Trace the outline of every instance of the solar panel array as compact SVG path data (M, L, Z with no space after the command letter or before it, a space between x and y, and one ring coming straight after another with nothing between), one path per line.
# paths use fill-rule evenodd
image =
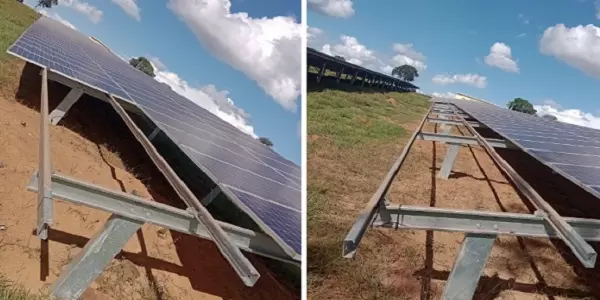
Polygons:
M208 174L237 205L256 221L260 227L293 256L301 254L301 170L297 165L279 155L268 147L158 82L122 60L103 46L88 37L49 18L41 17L10 47L7 52L92 87L117 96L136 105L194 161L201 170Z
M499 134L563 176L583 187L591 193L600 198L600 131L589 128L546 119L535 116L506 109L493 105L475 101L459 100L452 99L452 103L474 118Z

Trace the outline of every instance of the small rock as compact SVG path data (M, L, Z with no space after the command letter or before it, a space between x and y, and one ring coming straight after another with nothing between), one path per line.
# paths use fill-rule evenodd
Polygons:
M24 127L28 126L26 125L28 124L24 121L20 121L22 122L20 124Z
M4 162L2 161L0 161L0 168L4 168L5 166Z
M75 244L71 244L68 246L72 249L79 247Z
M7 230L7 226L5 225L0 225L0 231L3 231Z
M162 228L157 231L157 236L161 238L164 238L166 236L167 230L168 229Z
M139 197L141 197L141 194L135 189L134 188L131 192L132 195Z

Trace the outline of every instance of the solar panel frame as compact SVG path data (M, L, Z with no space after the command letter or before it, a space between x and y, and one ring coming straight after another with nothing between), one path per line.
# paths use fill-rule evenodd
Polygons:
M239 199L234 191L239 190L245 193L252 193L247 191L225 184L206 167L193 159L189 152L184 149L184 144L179 143L177 139L170 130L164 128L164 123L157 122L152 118L153 114L148 113L145 106L138 103L142 97L133 97L128 90L123 87L111 77L110 73L119 74L110 70L106 70L94 60L78 45L81 52L87 55L88 60L93 61L96 66L119 88L112 91L84 81L76 77L73 70L59 64L54 61L46 59L39 55L36 61L35 54L17 44L23 40L28 40L28 34L40 20L47 20L53 22L57 22L43 16L39 20L22 33L20 37L8 48L7 53L43 68L48 67L51 72L64 77L74 82L91 88L99 91L105 94L111 94L120 100L134 106L155 123L156 126L187 155L194 161L197 167L219 186L221 190L227 197L232 202L245 213L289 255L294 259L299 261L301 257L301 224L293 234L297 236L297 243L292 245L288 244L290 240L283 237L272 228L267 225L264 220L257 216L255 211L245 203ZM255 144L251 143L246 139L240 147L247 153L251 155L263 165L270 167L291 183L297 188L300 196L301 181L300 177L301 171L299 167L288 160L280 156L271 150L261 145L262 148L258 148ZM206 110L203 115L225 124L226 131L229 131L228 137L240 142L247 136L236 128L220 119L216 116ZM288 166L290 170L296 170L299 174L290 174L282 171L281 173L277 172L277 168L272 167L257 156L257 154L268 160L276 161L280 164ZM178 103L185 103L190 102L188 108L194 110L204 109L198 106L187 99L171 91L174 95L170 95L164 98L174 99L170 96L184 98L186 100ZM130 67L133 72L140 72L124 62L113 53L99 44L96 45L104 48L104 53ZM148 77L152 81L148 81L153 91L163 94L160 88L159 83ZM22 48L22 50L31 54L23 55L14 51L13 48ZM82 34L77 31L86 42L97 43ZM294 211L298 212L298 225L301 221L301 210L290 209ZM60 59L60 56L54 56L56 60L61 60L67 64L71 63L66 59ZM223 131L213 126L213 128L222 133ZM199 122L212 126L203 120ZM105 85L113 86L106 82L101 82ZM94 78L87 75L90 79L94 82ZM39 51L43 50L34 46ZM57 52L62 52L59 47ZM65 30L71 30L65 26ZM102 75L100 74L90 74L93 75ZM138 78L146 78L142 76ZM270 155L274 157L267 157Z
M600 199L600 182L598 182L591 184L584 178L579 178L571 174L564 169L573 167L565 167L565 165L558 165L546 160L538 153L540 149L535 149L524 147L519 140L511 138L513 137L507 134L501 130L499 130L494 126L494 122L485 121L480 118L475 117L473 113L459 104L462 103L466 103L470 100L448 99L446 101L453 104L462 111L471 117L484 125L534 158L541 163L567 179L591 194ZM545 120L534 116L530 116L523 113L511 111L505 109L507 113L518 114L525 118L536 118L535 121L548 122L555 122L553 121ZM477 105L489 105L493 107L493 105L486 103L477 103ZM594 142L598 140L582 137L588 140ZM598 169L598 174L600 174L600 169ZM586 127L584 130L589 131ZM572 166L575 167L582 167L580 166ZM562 124L556 125L557 126L563 125ZM504 108L496 107L500 109Z

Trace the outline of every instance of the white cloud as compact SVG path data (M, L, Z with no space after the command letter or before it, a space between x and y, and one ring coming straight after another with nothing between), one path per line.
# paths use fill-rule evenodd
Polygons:
M149 60L155 70L155 75L154 79L169 86L172 90L202 107L227 122L231 124L243 132L257 138L253 126L249 123L250 116L242 109L236 106L232 99L228 97L228 90L219 91L214 85L208 85L198 88L190 86L187 81L181 78L176 73L163 69L164 65L160 66L154 63L161 60L154 57Z
M596 19L599 19L600 21L600 1L598 0L596 2L595 0L594 6L595 4L596 14Z
M546 29L540 41L540 53L547 55L552 56L592 76L600 78L600 28L590 24L586 26L579 25L579 26L568 28L562 23Z
M157 57L151 56L149 55L147 58L151 63L154 69L166 70L167 69L165 64Z
M468 73L470 74L466 74L444 75L435 75L432 79L433 83L441 85L445 85L449 84L460 83L477 87L478 88L485 88L487 85L487 78L484 76Z
M341 35L342 44L337 44L333 45L327 44L323 45L321 52L330 55L339 55L345 58L349 62L359 65L372 70L390 74L394 66L402 65L406 64L414 66L420 72L426 69L425 56L421 53L414 50L412 44L401 44L397 43L393 45L395 55L391 58L379 55L375 51L368 48L362 44L354 37L345 35Z
M343 18L349 18L354 14L353 3L351 0L307 0L307 7L317 12L334 17Z
M558 121L571 124L588 127L591 128L600 129L600 117L595 116L590 113L586 113L578 109L563 109L557 108L547 104L542 105L536 105L533 107L537 110L537 114L541 116L546 115L551 115L556 117Z
M94 23L98 23L102 20L103 16L103 12L99 9L94 6L90 5L89 3L78 0L63 0L59 1L59 5L64 5L68 7L72 8L76 11L86 16L91 21Z
M410 65L416 68L420 72L424 71L427 67L425 63L426 57L422 53L415 51L412 44L405 44L395 43L393 46L395 53L393 60L395 62L399 65L403 65L405 64Z
M120 6L123 11L130 16L138 21L141 21L140 9L138 5L136 4L136 0L112 0L112 2Z
M486 56L484 60L486 64L497 67L505 71L519 73L519 68L516 61L512 57L511 48L507 45L503 43L496 42L490 49L490 53Z
M76 27L71 23L67 20L62 18L61 16L56 13L50 13L47 11L43 9L37 11L43 15L51 18L56 20L69 27L76 30Z
M245 74L252 79L269 95L285 108L295 112L297 108L297 100L301 92L301 40L305 30L294 18L280 16L272 18L250 18L247 13L230 13L231 2L227 0L210 0L200 1L170 0L168 6L194 33L203 46L207 48L212 54Z
M451 92L447 92L441 93L437 92L433 92L432 95L433 97L448 98L455 98L456 94Z
M555 101L551 99L548 99L543 101L543 104L558 109L562 109L562 106L558 103Z
M516 36L519 38L521 38L526 36L526 33L522 33Z
M322 29L308 26L307 29L307 43L309 47L317 48L321 43L324 36L324 32Z

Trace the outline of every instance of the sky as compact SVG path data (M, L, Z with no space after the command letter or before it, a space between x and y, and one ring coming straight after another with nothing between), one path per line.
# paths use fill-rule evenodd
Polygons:
M468 0L446 1L407 1L379 0L376 5L370 1L334 0L307 0L308 46L330 54L343 56L347 60L374 70L389 73L393 67L405 64L413 65L421 75L414 81L422 93L451 97L456 93L462 93L506 107L510 100L519 97L529 100L541 115L550 113L561 121L600 129L600 1L586 0L568 0L488 1Z
M157 1L117 0L60 0L58 6L39 10L44 14L99 40L124 59L141 56L148 57L155 68L156 80L168 84L177 92L254 137L268 137L274 144L274 150L295 163L301 164L301 56L303 29L301 25L301 1L257 0L215 0L195 1L179 0ZM33 7L37 4L37 0L25 0L26 4Z

